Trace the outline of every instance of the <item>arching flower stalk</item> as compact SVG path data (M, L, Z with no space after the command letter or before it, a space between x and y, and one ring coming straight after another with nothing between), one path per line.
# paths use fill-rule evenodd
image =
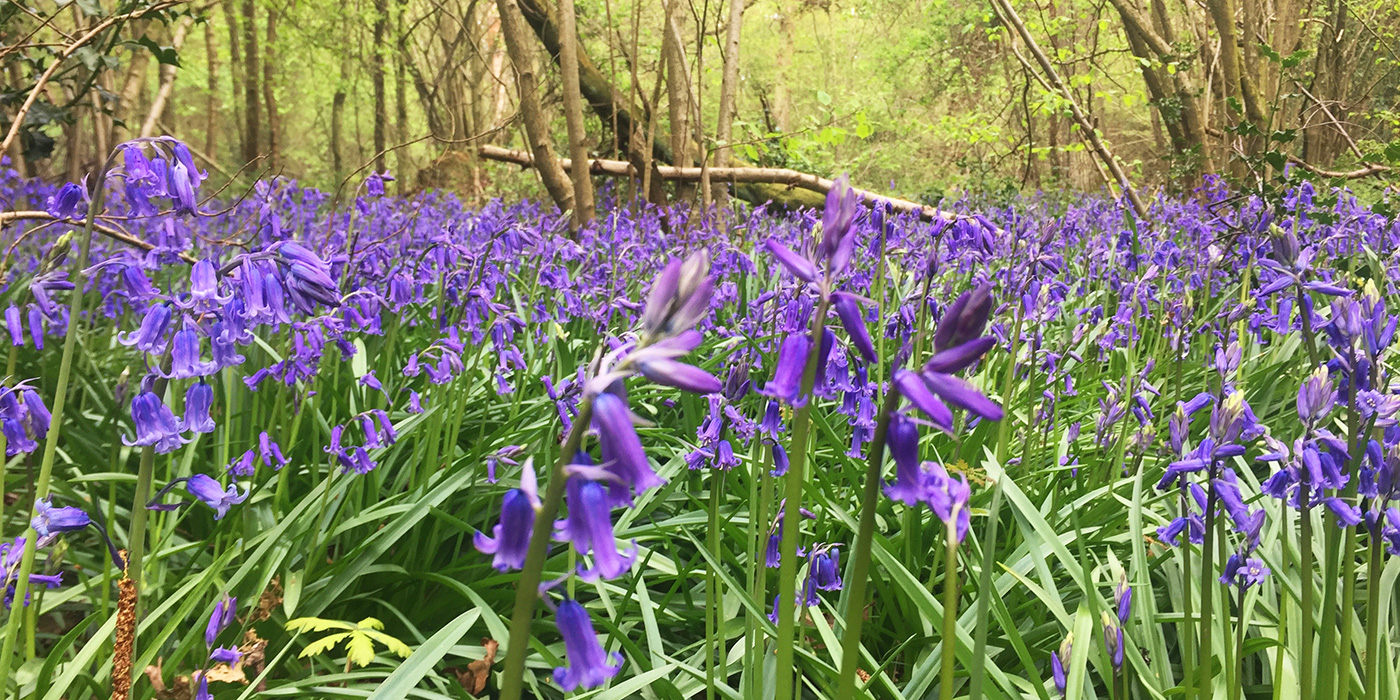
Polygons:
M693 327L709 314L715 288L708 253L701 249L683 260L673 259L661 271L647 297L640 334L633 340L623 342L597 361L583 387L583 394L538 507L528 492L515 499L535 511L515 599L502 684L501 700L519 700L523 692L526 655L549 542L557 526L563 539L571 542L579 553L593 552L593 568L580 567L579 576L585 579L614 578L631 567L632 557L616 551L609 514L612 507L632 504L635 495L665 483L649 465L627 404L625 380L638 374L654 382L703 395L721 390L721 382L705 371L677 360L698 347L703 337ZM583 642L592 628L583 609L561 608L560 626L569 652L588 656L574 661L592 669L602 652ZM512 530L523 525L524 509L518 503L503 515L503 528L495 540L482 540L497 556L497 567L513 568L518 556L519 533L511 533L512 550L504 559L500 557L508 516ZM595 467L578 458L585 433L591 428L597 430L603 462ZM604 682L612 673L564 671L559 680L588 689ZM557 525L555 519L568 493L569 518Z

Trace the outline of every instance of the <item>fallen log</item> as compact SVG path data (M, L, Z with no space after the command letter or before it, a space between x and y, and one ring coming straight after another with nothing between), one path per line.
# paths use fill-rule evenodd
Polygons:
M746 185L764 185L790 191L793 196L768 200L784 208L819 208L824 205L825 195L835 184L833 180L815 175L785 168L739 167L709 167L708 176L713 182L725 182L742 187ZM883 202L891 212L916 214L923 220L943 219L949 221L956 220L957 216L934 207L853 187L854 191L865 205L872 206ZM491 145L479 146L478 153L484 159L515 164L524 167L533 167L534 159L528 152ZM619 177L639 177L636 168L628 161L608 159L591 159L588 165L592 174ZM664 180L696 183L702 179L702 167L682 167L656 164L654 175ZM565 158L559 160L565 171L572 171L572 159ZM752 203L761 204L764 200Z

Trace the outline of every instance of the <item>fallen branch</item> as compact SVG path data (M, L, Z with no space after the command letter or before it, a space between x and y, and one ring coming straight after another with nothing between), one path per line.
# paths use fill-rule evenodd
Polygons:
M1331 179L1361 179L1391 172L1392 168L1386 165L1371 163L1363 163L1363 167L1357 169L1344 171L1328 170L1312 164L1293 154L1284 154L1287 161L1316 176ZM1220 139L1226 138L1224 132L1217 128L1207 128L1206 133L1213 138ZM1244 157L1244 153L1237 148L1232 148L1237 155Z
M767 184L808 191L824 195L835 185L833 180L794 170L781 168L741 167L681 167L657 164L653 174L664 180L687 182L699 182L705 170L713 181L735 184ZM949 222L958 218L955 214L905 199L894 198L857 188L851 188L869 207L882 202L893 212L915 214L925 220L941 219ZM533 167L534 160L530 153L491 145L483 145L477 150L480 157L490 160L512 163L524 167ZM638 177L638 173L629 161L593 158L588 164L592 174L620 177ZM572 171L572 160L567 158L559 160L565 171Z

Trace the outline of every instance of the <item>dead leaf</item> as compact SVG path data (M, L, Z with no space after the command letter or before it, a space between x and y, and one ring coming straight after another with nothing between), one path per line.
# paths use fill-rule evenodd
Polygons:
M280 583L280 577L274 577L261 594L257 605L251 613L251 621L264 621L270 619L273 609L281 605L283 601L283 589Z
M485 638L481 641L484 648L484 658L470 662L467 669L463 670L454 667L446 669L455 675L463 688L470 694L474 696L479 696L484 692L499 646L498 642L490 638Z
M194 694L190 676L186 675L176 676L173 683L168 686L164 683L162 667L162 659L158 657L155 665L146 667L145 672L158 700L192 700Z

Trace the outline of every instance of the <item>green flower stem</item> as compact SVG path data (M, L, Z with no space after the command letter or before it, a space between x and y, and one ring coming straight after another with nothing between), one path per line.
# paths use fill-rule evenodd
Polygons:
M1212 464L1209 473L1211 477L1208 486L1208 495L1205 513L1204 540L1202 547L1202 567L1200 575L1201 615L1199 637L1200 641L1198 662L1199 682L1199 698L1212 698L1213 667L1212 658L1214 579L1213 571L1215 554L1215 513L1218 497L1215 481L1216 466Z
M565 441L548 482L541 506L536 515L526 559L516 593L513 615L511 620L506 660L502 675L501 700L520 700L523 692L525 663L529 650L530 630L554 522L564 495L566 476L564 470L578 450L590 424L593 405L592 397L585 397Z
M706 666L706 700L713 700L716 676L716 652L723 659L723 651L717 628L722 612L720 583L714 569L709 567L706 574L706 637L707 643ZM721 526L719 511L721 497L724 487L726 471L721 470L711 475L710 482L709 516L707 541L711 553L717 560L721 557L720 550L719 534Z
M1233 671L1229 696L1231 700L1240 700L1242 696L1242 679L1245 635L1247 624L1245 618L1245 589L1240 586L1237 597L1237 620Z
M97 171L85 221L79 243L79 255L71 278L75 286L71 294L68 322L51 411L52 417L45 443L39 475L35 487L36 500L48 497L57 447L66 407L66 397L84 309L86 278L85 271L88 267L95 219L103 205L106 175L111 161L110 156ZM17 606L8 617L3 644L0 648L0 693L7 692L12 662L22 614L23 606ZM34 570L36 547L36 534L31 527L25 529L25 541L20 566L14 586L14 601L24 601L28 592L29 579Z
M1345 539L1354 547L1354 528L1328 527L1325 536L1322 616L1319 634L1323 636L1317 680L1317 698L1344 700L1348 690L1350 673L1349 634L1349 608L1340 607L1347 604L1344 596L1339 602L1337 581L1350 568L1354 575L1354 557L1351 549L1343 549ZM1358 480L1355 476L1360 463L1360 417L1357 407L1356 381L1348 381L1347 402L1348 449L1351 456L1345 471L1353 475L1341 496L1349 502L1355 496ZM1348 351L1348 362L1355 368L1355 360ZM1351 563L1351 567L1344 567L1344 560ZM1339 613L1342 617L1339 635Z
M879 503L880 485L888 427L891 415L898 408L900 392L892 385L886 395L870 446L870 452L861 503L861 511L856 539L852 548L852 568L847 580L848 596L837 698L854 698L856 673L860 657L860 636L864 618L863 614L877 507Z
M812 395L829 305L828 299L822 299L812 319L810 347L798 395L807 401L795 411L788 472L785 477L785 505L783 515L783 532L780 544L779 599L779 618L776 654L775 700L791 700L794 696L795 669L793 664L794 648L795 619L792 613L796 600L797 545L800 534L800 511L808 448L812 402L816 399Z
M960 590L960 585L957 567L957 537L954 523L949 523L946 529L946 558L944 580L941 669L940 674L940 700L953 700L954 663L956 654L957 609Z
M1369 554L1367 584L1365 674L1363 678L1363 685L1365 689L1365 700L1377 700L1380 686L1379 678L1377 674L1379 649L1379 627L1380 579L1381 575L1383 546L1378 527L1370 534Z
M756 545L751 557L756 566L754 591L752 596L754 600L763 601L766 597L768 571L765 564L761 563L760 554L766 550L766 529L769 517L769 504L772 503L775 478L771 475L772 449L771 445L765 452L758 477L760 488L760 494L757 503L758 513L756 519L759 527ZM753 680L750 697L761 697L764 684L764 667L763 658L767 653L767 644L761 633L761 621L755 619L754 642L758 645L753 672Z
M1300 504L1299 567L1301 586L1300 608L1302 625L1301 635L1300 672L1300 700L1312 700L1314 687L1313 682L1314 655L1313 562L1312 527L1311 507L1309 503L1311 496L1309 484L1305 480L1300 486L1299 502Z

